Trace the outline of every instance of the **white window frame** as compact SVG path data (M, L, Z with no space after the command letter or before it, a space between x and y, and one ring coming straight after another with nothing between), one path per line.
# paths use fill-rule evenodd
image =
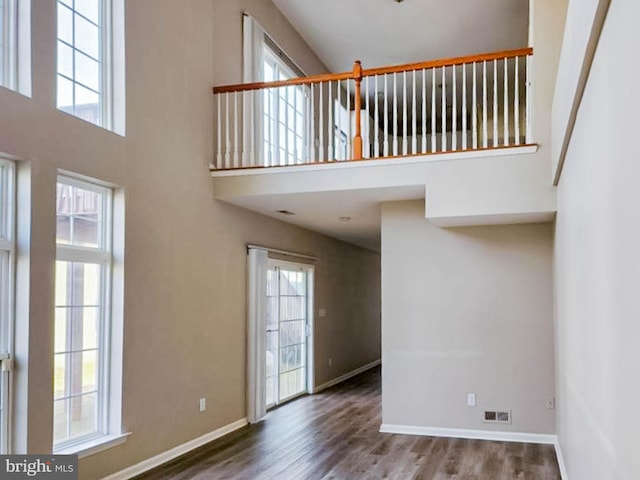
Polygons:
M11 371L12 361L14 321L15 307L14 297L15 291L15 232L16 194L15 189L16 175L14 162L0 158L0 180L3 196L0 200L0 251L8 253L7 268L4 277L0 279L0 330L0 362L1 366L0 377L0 388L2 409L0 413L0 454L10 454L11 436L12 388L12 375Z
M84 247L57 243L56 248L56 261L98 264L102 265L101 292L100 296L103 308L101 309L98 345L99 370L98 377L98 407L97 432L84 436L72 439L52 445L55 453L68 453L77 452L108 438L119 435L121 432L113 432L112 424L116 423L112 417L113 409L111 403L112 397L111 393L112 385L110 372L112 360L111 356L112 348L111 330L112 322L112 298L111 293L112 283L113 253L113 189L99 184L63 175L58 175L57 184L62 184L102 194L102 209L101 248Z
M0 9L2 25L2 38L0 38L0 46L2 55L1 59L2 63L2 75L0 75L0 85L10 89L16 89L17 83L17 41L18 19L18 9L17 0L1 0Z
M100 98L100 106L99 117L97 125L108 130L114 130L114 37L114 0L100 0L100 17L98 25L101 35L98 61L100 70L100 84L98 94ZM56 87L58 77L62 77L72 82L74 89L76 84L95 92L92 88L78 81L75 72L75 58L73 62L73 74L71 78L61 73L58 64L58 55L56 54ZM61 0L56 0L56 18L61 8L67 8L71 10L73 15L79 15L92 23L95 23L75 10L75 0L69 0L73 2L73 8ZM75 44L75 39L72 45L60 38L59 32L56 32L56 52L60 42L64 43L74 51L78 49ZM74 92L72 108L76 108L75 94ZM66 112L81 119L75 112ZM58 104L57 109L63 110ZM75 24L71 27L75 30ZM71 33L75 37L75 32Z

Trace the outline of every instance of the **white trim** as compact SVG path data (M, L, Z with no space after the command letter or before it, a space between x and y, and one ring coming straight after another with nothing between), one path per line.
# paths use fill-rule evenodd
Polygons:
M581 39L582 43L572 48L566 46L572 43L563 38L563 43L555 88L555 94L552 107L552 128L553 132L559 131L558 135L554 134L552 139L553 185L557 186L560 180L569 146L573 133L582 101L595 57L598 43L604 27L611 0L598 0L596 7L593 12L587 12L592 23L587 37ZM572 102L567 106L570 108L560 110L559 104L556 100L560 95L565 96L573 95ZM565 35L573 33L573 29L565 29ZM572 15L572 6L569 6L568 16ZM583 6L576 6L575 10L584 10ZM571 70L572 65L579 67ZM581 12L580 17L586 14Z
M375 367L381 364L381 360L379 359L356 369L318 386L313 389L312 393L318 393L326 389L343 382L357 375Z
M103 478L102 480L127 480L166 463L202 446L237 430L247 425L247 419L243 418L178 446L129 467L120 471Z
M380 428L380 433L386 433L454 438L472 439L511 442L515 442L556 445L557 436L553 434L540 434L517 432L509 432L445 428L412 426L406 425L382 424Z
M82 444L56 451L55 454L68 455L72 454L78 456L78 458L84 458L119 445L125 443L127 439L131 434L130 432L121 434L101 436L96 439L82 443Z
M313 164L267 168L262 168L227 170L215 170L213 165L210 165L211 177L228 177L258 175L278 173L289 173L336 169L359 168L373 166L401 165L440 161L463 160L473 158L481 158L512 155L532 154L537 152L539 145L527 145L508 148L487 149L476 151L450 152L444 153L380 159L368 159L357 161L345 161L327 162L319 164Z
M568 480L568 476L566 466L559 441L556 435L556 439L554 443L556 455L557 459L562 480Z

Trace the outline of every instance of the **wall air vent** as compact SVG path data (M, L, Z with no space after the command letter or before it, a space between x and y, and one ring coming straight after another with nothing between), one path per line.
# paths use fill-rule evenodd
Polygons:
M511 410L498 410L494 411L484 411L484 423L488 423L511 424L512 422L512 415Z

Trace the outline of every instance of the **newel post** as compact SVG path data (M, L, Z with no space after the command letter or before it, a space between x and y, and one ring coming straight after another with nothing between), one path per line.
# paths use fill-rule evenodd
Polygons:
M354 64L353 70L353 74L355 82L355 100L354 104L355 112L355 136L353 140L353 160L361 160L363 153L363 145L361 127L361 83L363 76L361 63L358 59Z

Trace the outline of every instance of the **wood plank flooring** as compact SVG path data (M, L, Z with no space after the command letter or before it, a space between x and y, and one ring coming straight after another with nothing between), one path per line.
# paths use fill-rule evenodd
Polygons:
M136 480L220 480L224 479L245 480L374 480L383 479L406 480L505 480L517 479L538 480L561 480L553 446L516 443L385 434L378 432L381 421L380 368L376 368L317 395L303 397L270 412L265 420L257 425L246 427L141 476Z

